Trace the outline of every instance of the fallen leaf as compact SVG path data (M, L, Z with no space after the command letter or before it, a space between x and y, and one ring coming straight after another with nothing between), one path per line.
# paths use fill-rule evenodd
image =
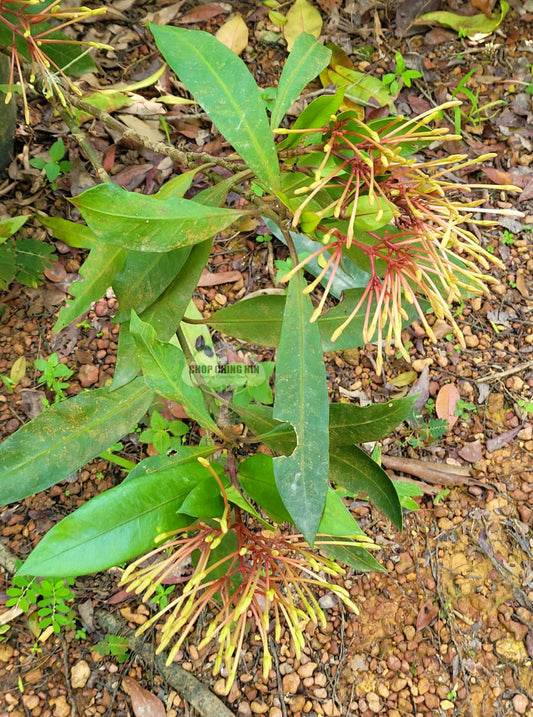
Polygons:
M516 276L516 287L520 293L524 298L529 298L529 293L525 281L524 270L518 269Z
M423 31L420 27L416 27L414 23L415 18L423 13L432 12L438 10L440 6L440 0L403 0L397 5L395 35L400 38L415 34L419 34Z
M25 356L20 356L13 364L10 371L10 379L16 386L20 381L26 374L27 362Z
M416 631L418 632L430 625L431 622L438 616L439 612L438 606L434 604L431 600L426 600L421 606L417 616L416 625Z
M490 18L496 2L496 0L471 0L471 4L477 9L484 13L488 18Z
M124 691L130 696L133 710L136 717L166 717L166 710L162 701L154 695L140 686L138 682L131 677L125 676L122 681Z
M40 414L43 409L42 399L46 397L45 392L43 391L31 389L24 389L21 391L22 405L22 410L26 417L31 420Z
M297 37L302 33L307 33L312 35L318 39L322 29L322 19L318 10L307 0L296 0L287 13L286 17L287 21L283 28L283 34L287 43L288 50L290 51Z
M2 625L10 623L16 618L20 615L23 614L23 610L16 605L11 608L0 615L0 625Z
M500 9L495 12L488 18L483 14L479 14L471 16L466 16L444 11L431 12L418 16L414 22L418 25L440 26L449 27L469 38L478 40L487 35L491 34L501 23L505 17L509 9L509 5L505 0L501 0Z
M390 379L390 383L397 387L404 387L409 385L413 383L418 377L417 371L408 371L399 374L395 378Z
M429 397L429 369L427 365L425 365L419 377L411 387L407 395L410 396L417 396L412 408L412 413L414 414L422 409L426 403ZM411 426L415 425L417 421L414 421L408 417L408 421Z
M475 463L482 459L483 453L483 449L482 442L479 440L466 443L458 452L458 455L466 461L470 463Z
M521 425L519 426L504 432L493 438L487 439L486 444L486 448L488 452L492 452L501 448L511 442L522 429L524 427Z
M240 55L246 48L248 44L249 36L248 29L241 15L236 13L222 25L216 33L215 37L227 47L233 51L236 55Z
M193 8L185 13L180 19L180 24L191 24L208 20L216 16L228 12L222 6L213 4L204 4Z
M450 429L454 426L459 417L455 414L460 394L455 384L445 384L438 392L435 405L437 417L447 421Z
M214 273L204 270L198 283L198 287L210 287L228 283L233 283L242 279L242 274L238 271L226 271Z

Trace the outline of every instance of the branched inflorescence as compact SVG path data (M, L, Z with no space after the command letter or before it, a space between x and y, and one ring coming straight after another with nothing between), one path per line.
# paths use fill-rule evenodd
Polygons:
M323 129L297 130L301 134L315 135L321 131L323 145L310 147L311 158L322 157L319 166L309 167L301 159L299 170L312 177L311 183L294 189L294 197L305 196L294 211L292 226L310 230L324 245L291 269L282 280L287 281L312 259L318 259L323 271L305 290L311 292L331 269L329 280L312 320L320 315L343 257L363 259L370 276L367 286L352 312L331 337L334 342L360 311L364 309L363 341L368 342L377 337L377 371L382 370L383 346L390 347L392 342L407 360L409 355L402 341L402 320L407 319L404 302L413 305L430 339L434 336L418 297L425 297L436 316L450 322L462 346L465 341L452 313L451 305L465 295L487 292L487 284L496 280L484 273L491 264L502 264L483 248L469 226L492 224L478 215L484 213L513 213L507 210L481 208L484 198L466 200L465 193L487 188L521 191L515 186L471 184L446 179L463 169L491 158L491 153L469 160L465 154L421 161L411 156L417 149L443 139L460 139L445 128L430 129L426 126L443 109L457 103L452 101L408 121L394 116L370 127L350 112L335 116Z
M286 624L298 657L304 644L304 627L310 622L326 626L326 620L316 596L317 591L324 590L334 594L343 604L358 615L358 610L345 588L329 581L326 576L337 577L345 572L336 562L311 550L301 535L284 535L278 530L250 531L238 510L231 509L224 492L225 510L222 518L208 523L201 521L159 538L168 541L128 566L120 582L143 597L145 601L149 600L159 586L181 567L193 560L194 570L191 576L184 579L179 595L140 628L139 633L144 631L166 614L167 618L161 631L158 652L163 651L176 636L168 655L168 664L172 661L188 636L194 631L201 614L211 606L215 612L198 646L198 650L217 640L219 647L213 670L214 675L224 668L226 676L226 694L234 681L247 626L252 626L263 651L263 675L266 680L272 665L268 636L271 632L278 643L282 635L282 624ZM350 547L357 543L366 548L377 548L373 541L363 535L348 539ZM327 546L330 537L318 535L314 547Z
M66 103L58 78L62 78L75 93L82 94L70 81L64 71L66 67L60 67L46 52L53 45L77 45L92 48L113 49L107 45L83 40L79 41L64 37L58 37L56 33L72 24L93 16L106 13L105 8L91 9L83 6L66 9L61 8L61 0L55 0L43 8L36 7L42 5L41 0L10 0L6 2L0 0L0 23L11 32L11 65L8 89L5 99L6 103L10 102L16 69L19 78L24 104L26 122L30 122L22 63L18 49L21 41L26 49L31 66L29 81L33 83L37 76L41 76L46 97L56 96L65 107ZM41 25L52 19L56 23L52 25Z

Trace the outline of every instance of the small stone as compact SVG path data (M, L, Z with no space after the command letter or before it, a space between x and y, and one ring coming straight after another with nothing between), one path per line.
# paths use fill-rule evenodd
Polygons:
M39 701L40 701L38 696L34 694L30 695L23 695L22 698L23 703L27 710L33 710L39 706Z
M218 679L215 683L213 687L213 690L217 695L221 696L225 694L225 691L226 683L225 679Z
M317 663L309 662L300 666L297 671L299 676L303 679L312 676L317 667Z
M85 364L80 367L78 374L79 381L82 387L88 387L98 382L99 376L99 367L95 366L92 364Z
M412 568L414 564L412 556L407 552L402 552L399 557L399 561L396 565L396 573L401 574L408 572Z
M528 656L523 642L515 640L511 638L504 638L499 640L495 644L495 652L499 657L514 663L521 663L525 661Z
M295 672L287 674L282 678L282 685L283 693L286 695L296 694L300 685L301 681L300 676Z
M428 692L430 684L428 679L424 677L423 677L419 680L418 685L418 689L419 695L424 695Z
M529 702L528 698L524 695L519 693L514 696L512 700L513 707L515 711L519 714L525 714L528 707Z
M102 299L96 303L95 308L95 312L98 317L102 317L107 316L109 312L109 308L106 300Z
M399 677L395 677L392 681L390 687L393 692L399 692L406 687L407 683L407 679L405 678Z
M271 707L269 713L269 717L282 717L283 714L281 710L277 707Z
M366 700L369 708L372 713L378 714L381 710L381 702L377 694L373 692L369 692L366 696Z
M65 695L60 695L59 697L50 699L50 706L54 707L53 712L54 717L69 717L71 713L71 707L68 703Z
M237 713L238 717L251 717L252 713L249 702L242 701L239 705L237 711Z
M266 713L269 709L268 705L266 703L257 701L254 700L251 704L251 709L252 713L257 714L262 714Z
M215 301L221 306L225 306L227 302L227 297L223 294L218 292L215 296Z
M56 261L44 270L44 274L46 278L55 283L61 282L66 276L66 271L64 267L60 262Z
M445 711L452 709L455 707L454 703L447 699L440 701L440 708Z
M424 695L424 703L428 709L433 710L438 708L440 703L439 697L435 694L429 692Z
M477 336L473 335L466 335L465 337L464 335L465 342L467 347L472 348L476 348L479 344L479 339Z
M320 607L324 610L330 610L337 606L338 602L335 596L331 593L327 593L319 598L319 603Z
M415 626L409 625L404 628L404 634L407 640L410 641L414 639L416 632Z
M0 643L0 662L9 662L14 654L14 648L10 645L6 643Z
M90 668L88 664L85 660L80 660L74 664L71 670L71 684L72 688L77 689L84 688L90 676L91 672Z

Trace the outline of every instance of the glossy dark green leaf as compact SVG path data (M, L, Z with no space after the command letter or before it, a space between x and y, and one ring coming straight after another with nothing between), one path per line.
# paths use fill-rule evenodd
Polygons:
M202 272L210 255L212 244L212 238L193 247L188 259L177 276L163 293L141 316L142 320L151 324L156 331L158 338L163 341L169 340L175 333L183 317Z
M141 369L136 349L135 341L129 330L129 322L120 325L118 344L116 358L115 370L110 390L115 390L125 385L137 377Z
M256 436L260 437L263 443L279 454L286 455L290 455L294 450L296 446L296 435L293 427L290 423L274 420L272 407L257 404L253 404L246 406L238 406L232 403L231 408L247 426L252 432Z
M291 128L295 130L316 128L317 130L327 125L332 115L336 113L340 107L343 97L343 92L337 92L333 95L326 95L315 98L303 111L297 118ZM309 135L304 135L300 133L290 133L283 141L278 144L278 149L285 149L296 146L301 142L306 142Z
M159 341L154 328L149 324L142 321L133 311L130 323L130 330L135 340L144 377L148 385L156 392L163 397L181 404L189 416L203 426L211 430L217 430L216 425L206 409L202 392L200 388L193 384L185 356L181 348L172 344Z
M406 397L382 403L361 407L347 403L330 403L330 446L341 446L374 441L388 435L402 422L406 419L415 401L415 397Z
M177 454L168 456L164 455L157 455L151 456L143 460L134 467L126 477L125 480L131 480L140 476L149 475L175 469L181 469L184 465L196 461L198 457L202 457L206 458L214 453L218 450L216 446L182 446Z
M124 265L128 253L126 249L112 245L101 244L92 248L87 258L79 270L82 280L73 282L70 286L69 293L74 297L67 306L62 307L54 328L55 333L59 332L83 313L88 310L92 302L96 301L102 297Z
M97 572L134 558L155 547L154 540L160 534L185 526L192 521L186 516L178 514L179 508L190 491L209 474L196 460L187 464L130 480L93 498L50 530L33 551L20 569L21 574L45 576L73 576Z
M361 572L387 572L386 568L381 565L368 550L355 545L345 545L343 541L338 541L337 545L334 541L328 541L328 545L321 545L320 547L327 552L330 557Z
M391 480L385 471L362 450L356 446L335 447L330 456L330 478L331 482L344 488L352 495L356 495L361 492L365 493L373 504L380 510L401 530L402 526L402 512L397 493Z
M165 290L180 271L188 257L190 253L190 247L180 248L165 254L148 252L128 252L123 268L113 279L112 286L119 303L119 309L114 319L118 324L129 320L131 310L134 309L139 315L154 302Z
M328 426L329 405L325 369L318 325L309 322L314 308L309 296L302 293L305 283L299 272L290 282L277 358L275 390L274 418L291 423L296 431L298 442L294 452L289 456L282 456L274 459L274 471L279 492L297 527L301 531L308 543L312 545L320 522L326 501L329 459L328 446L329 441Z
M271 115L271 125L273 129L277 128L287 111L303 90L328 64L332 53L320 43L311 34L301 33L297 38L285 63L278 85L275 103Z
M80 395L50 407L3 442L0 446L0 505L16 501L45 489L64 479L125 435L147 411L154 394L140 378L125 386L112 392L105 388L97 389Z
M208 475L191 490L179 508L179 512L195 518L207 520L221 517L224 509L224 502L218 486L212 476Z
M196 244L213 237L241 217L243 213L232 210L205 206L200 203L178 197L171 197L162 200L155 197L127 191L112 183L105 183L92 188L71 200L81 212L88 225L102 242L137 251L164 252Z
M270 188L277 188L279 184L279 166L273 138L260 92L252 76L241 59L212 35L201 31L193 31L175 27L163 27L150 24L150 28L155 37L156 43L164 58L209 116L220 132L233 146L256 176Z

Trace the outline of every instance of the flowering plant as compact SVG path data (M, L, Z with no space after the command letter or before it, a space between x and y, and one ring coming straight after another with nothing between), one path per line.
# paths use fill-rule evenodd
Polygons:
M297 650L301 649L305 623L325 620L316 594L325 589L357 613L349 593L337 581L345 565L357 570L384 570L371 552L378 548L355 521L342 499L363 494L401 530L403 517L398 490L381 466L356 444L379 440L407 418L415 399L409 397L363 407L329 400L323 353L377 341L377 371L392 347L408 360L401 329L417 315L432 340L428 310L450 321L461 336L449 304L464 294L484 291L490 277L484 273L493 260L472 230L484 225L482 199L464 199L476 187L447 177L474 163L465 157L423 159L421 152L450 133L428 126L448 104L412 119L395 116L364 122L352 111L340 111L343 91L317 98L303 111L291 130L278 130L285 113L307 84L328 66L332 53L309 35L299 35L287 60L268 116L262 94L241 60L209 34L177 28L150 26L159 50L238 154L227 158L193 155L160 145L155 148L192 168L169 180L153 197L127 191L107 181L72 199L88 226L44 216L42 220L60 240L85 246L90 252L80 272L84 280L71 285L72 302L60 311L56 331L74 321L111 284L118 299L120 330L116 370L111 384L52 406L0 445L0 502L9 503L50 487L120 440L161 399L179 403L197 429L187 446L168 442L162 453L139 461L120 484L87 502L49 531L21 566L21 574L55 576L87 574L135 559L123 574L123 583L149 599L164 581L182 585L181 592L162 609L168 620L161 633L160 650L171 644L170 661L199 623L200 614L216 606L199 641L202 646L218 641L213 670L225 669L231 689L246 628L251 625L263 650L263 673L270 671L269 630L277 640L284 620ZM288 292L253 296L202 317L191 300L216 234L259 217L288 245L291 264L283 279ZM269 384L270 370L253 380L242 372L224 372L208 327L246 342L277 348L274 397ZM199 173L213 184L189 199L183 198ZM231 189L246 200L233 207L225 206ZM276 145L274 131L288 136ZM308 285L303 270L316 276ZM220 164L225 174L211 171Z

